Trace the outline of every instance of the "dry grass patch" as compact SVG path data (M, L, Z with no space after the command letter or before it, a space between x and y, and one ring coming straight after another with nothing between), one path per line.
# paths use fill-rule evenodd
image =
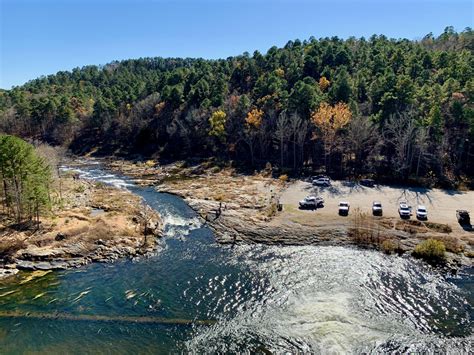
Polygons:
M366 213L362 212L359 208L355 208L352 214L351 226L348 231L349 237L353 240L355 244L365 246L371 246L381 250L388 254L401 251L397 242L384 233L379 222Z
M452 232L452 228L449 225L445 224L430 222L423 222L426 227L432 231L435 231L441 233L450 233Z

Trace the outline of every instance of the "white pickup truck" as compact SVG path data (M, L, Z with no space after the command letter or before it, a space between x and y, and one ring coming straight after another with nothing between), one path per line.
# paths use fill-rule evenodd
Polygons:
M308 196L303 199L304 200L299 201L299 208L302 209L316 209L324 206L324 200L322 197L312 196Z

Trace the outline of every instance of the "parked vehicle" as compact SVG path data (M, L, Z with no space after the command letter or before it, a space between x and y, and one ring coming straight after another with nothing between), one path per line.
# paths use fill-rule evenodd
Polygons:
M349 214L350 205L349 202L343 201L342 200L339 204L339 215L346 216Z
M411 212L411 207L405 202L400 202L398 211L401 218L404 219L409 219L412 213Z
M383 214L382 203L378 201L374 201L372 207L372 212L374 216L382 216Z
M470 225L470 216L468 211L464 210L456 210L456 214L458 222L461 225Z
M426 207L422 205L418 205L416 211L416 215L417 219L422 220L426 220L428 219L428 215Z
M311 181L319 179L331 179L326 175L313 175L315 176L311 176Z
M375 181L372 179L362 179L361 181L360 179L360 184L367 187L374 187L375 185Z
M321 177L323 178L319 178L312 181L312 184L316 186L330 186L331 184L331 183L330 179L326 177Z
M324 206L324 200L322 197L312 196L308 196L303 199L304 200L299 201L299 208L302 209L316 209Z

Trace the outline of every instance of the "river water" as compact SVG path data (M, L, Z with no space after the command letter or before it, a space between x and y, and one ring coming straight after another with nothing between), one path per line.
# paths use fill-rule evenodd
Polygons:
M465 270L456 276L447 275L409 257L386 256L379 252L339 247L285 247L254 245L221 246L216 244L211 231L200 223L193 211L180 199L172 195L155 192L152 188L135 186L125 178L105 172L95 165L82 168L82 176L128 189L144 198L148 204L159 211L164 218L166 235L163 239L163 248L152 257L109 264L94 264L78 269L53 272L23 284L0 283L0 312L18 311L54 315L56 311L74 315L97 315L107 317L154 317L172 321L166 324L86 319L0 317L0 353L100 353L239 352L267 352L361 353L442 351L456 354L473 352L473 269ZM210 325L181 324L174 319L185 320L216 321Z

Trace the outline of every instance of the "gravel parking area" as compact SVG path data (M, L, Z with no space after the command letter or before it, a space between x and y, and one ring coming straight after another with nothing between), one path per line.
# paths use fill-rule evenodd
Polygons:
M398 205L400 201L405 201L415 210L417 205L425 205L428 211L428 220L433 222L447 224L453 228L453 232L465 232L457 222L456 215L456 209L465 209L471 212L471 219L474 219L474 191L460 191L380 185L373 187L366 187L352 182L342 181L333 181L331 187L314 187L308 182L296 181L283 192L280 202L289 209L303 218L307 217L313 219L316 213L316 220L321 223L327 222L331 224L350 222L347 217L338 216L338 205L340 201L349 201L352 212L355 208L372 215L372 201L380 201L383 206L383 213L385 217L399 218L398 211ZM322 196L325 200L324 207L314 211L297 210L299 201L308 195ZM412 220L417 218L413 213Z

